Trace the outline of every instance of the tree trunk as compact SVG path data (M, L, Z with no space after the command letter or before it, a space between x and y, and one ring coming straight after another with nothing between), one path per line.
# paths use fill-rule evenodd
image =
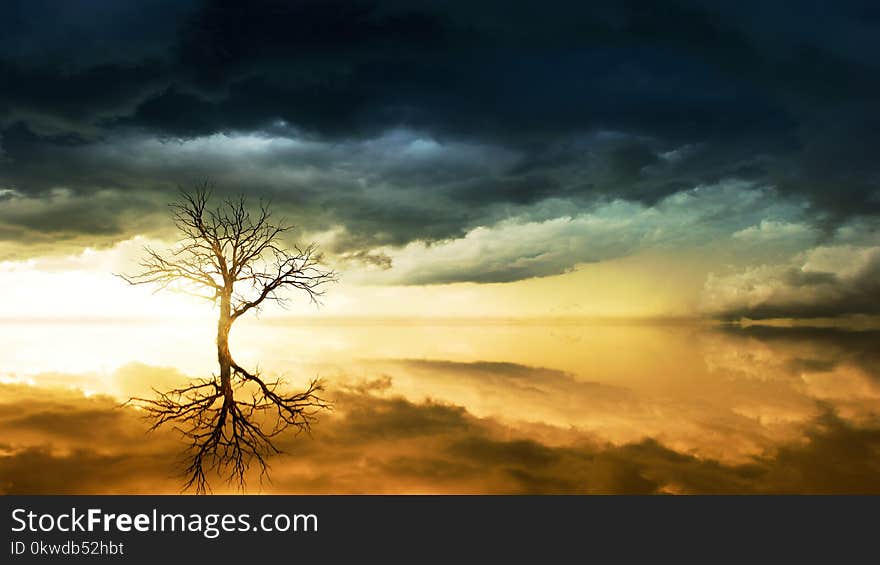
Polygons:
M224 293L221 300L217 334L217 342L218 362L220 366L220 373L221 389L223 393L225 402L228 407L233 401L233 393L231 380L232 366L232 360L229 348L229 334L231 326L231 298L228 293Z

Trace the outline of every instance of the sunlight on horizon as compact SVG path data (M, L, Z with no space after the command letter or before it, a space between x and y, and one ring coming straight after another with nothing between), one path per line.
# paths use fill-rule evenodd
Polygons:
M857 419L880 407L880 391L862 367L845 363L835 367L789 375L787 356L797 356L797 341L762 342L743 329L733 333L698 324L537 324L451 325L414 324L292 325L250 319L232 333L232 344L239 362L258 365L266 373L281 375L298 384L317 376L325 379L335 391L390 377L390 390L416 403L429 398L466 407L475 416L495 419L525 429L540 422L554 438L570 427L586 431L617 444L651 436L677 449L689 450L723 460L736 461L759 454L774 442L796 438L799 426L816 415L815 399L836 404L845 416ZM99 322L77 326L44 322L1 327L5 382L76 389L123 398L133 394L149 394L149 388L214 371L213 326L205 324L184 327L173 324L107 324Z
M351 265L340 267L341 282L332 287L317 307L295 296L286 310L270 303L261 314L266 317L496 317L511 318L554 317L618 317L691 316L697 314L682 296L695 291L685 281L690 271L683 266L675 273L668 273L659 258L635 256L601 263L584 264L580 269L563 274L502 284L461 283L421 286L387 286L370 284L362 268ZM168 243L138 236L105 249L88 249L76 254L41 257L27 260L0 262L0 287L7 299L0 306L0 318L33 319L128 319L149 318L187 320L204 320L213 316L210 302L180 293L159 290L155 287L132 287L113 274L135 272L144 244L158 249L169 248ZM667 280L660 293L655 283L657 275L662 272Z

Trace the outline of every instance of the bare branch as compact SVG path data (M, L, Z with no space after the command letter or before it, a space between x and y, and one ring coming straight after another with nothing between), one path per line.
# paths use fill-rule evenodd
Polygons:
M184 489L193 488L200 494L210 490L208 478L211 469L243 489L247 473L253 464L259 468L261 479L268 476L268 458L280 452L272 441L275 436L291 428L297 433L309 430L318 413L330 406L320 395L323 388L319 381L312 381L304 391L288 392L280 380L265 380L258 371L251 372L236 364L229 351L228 336L233 323L249 311L258 310L266 300L285 305L287 290L301 291L311 302L318 303L326 284L338 280L335 273L320 266L322 258L315 245L286 248L280 238L293 227L282 221L274 222L268 202L262 202L252 213L244 196L224 199L217 207L211 208L212 189L206 181L190 192L181 191L180 199L170 205L175 224L182 237L177 246L162 253L147 247L137 275L118 275L131 285L152 285L158 290L169 288L213 301L219 308L217 343L220 374L168 391L155 391L155 398L131 398L128 403L142 410L154 429L171 424L188 442Z
M292 427L296 433L309 431L319 412L330 408L330 404L319 396L324 386L317 380L311 381L305 390L295 393L285 392L281 380L266 382L258 375L249 373L236 365L236 373L241 377L237 386L238 392L250 393L242 400L236 399L235 395L226 395L219 376L197 380L189 385L166 392L155 391L156 398L130 398L127 404L139 408L151 424L149 429L154 430L166 424L171 425L188 442L183 471L185 478L184 489L193 488L198 494L211 491L208 479L209 471L214 471L229 482L243 488L248 471L255 463L262 479L267 477L270 469L268 457L282 452L271 439Z

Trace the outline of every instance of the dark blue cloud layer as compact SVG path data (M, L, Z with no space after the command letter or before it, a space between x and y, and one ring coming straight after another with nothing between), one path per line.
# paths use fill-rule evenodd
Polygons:
M102 189L159 193L204 174L207 166L147 174L124 155L106 153L96 159L97 147L139 139L195 139L223 132L252 133L327 144L357 144L402 129L441 144L491 149L483 167L457 160L375 168L322 178L320 185L291 182L286 189L256 173L247 188L296 206L315 229L345 228L349 250L450 238L556 198L576 210L615 197L652 205L669 195L701 185L736 179L774 188L781 197L808 201L811 222L828 229L853 216L875 217L880 211L880 116L875 105L880 96L880 10L870 2L817 2L808 6L761 2L552 2L530 3L275 1L152 2L127 4L99 0L77 8L46 2L6 2L0 20L0 188L38 197L60 186L86 196ZM346 168L330 149L302 166ZM157 206L162 198L131 198L131 206ZM230 156L225 164L247 168L245 157ZM515 155L500 169L490 157Z

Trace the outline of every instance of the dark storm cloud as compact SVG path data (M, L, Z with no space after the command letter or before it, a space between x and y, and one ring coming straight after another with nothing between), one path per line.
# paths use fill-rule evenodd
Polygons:
M880 314L880 247L859 247L837 246L813 250L813 255L821 254L828 264L813 265L809 258L801 258L798 265L783 265L773 269L753 269L727 277L712 278L707 284L707 289L714 295L715 303L711 311L731 319L744 318L787 318L832 317L857 314Z
M128 202L133 210L154 209L171 188L208 175L223 189L249 188L299 212L300 223L315 232L342 226L337 251L358 254L377 246L453 238L511 216L542 216L541 203L563 201L569 206L556 215L573 214L599 199L623 198L651 205L682 190L735 178L777 188L782 197L802 197L814 205L814 221L832 226L850 216L880 212L878 153L880 74L875 53L880 51L880 15L871 3L839 2L790 7L738 2L509 3L208 1L191 3L158 1L127 5L96 1L81 9L40 2L4 3L0 47L0 189L40 198L54 188L67 187L86 200L97 190L152 194ZM171 157L174 142L205 139L218 133L253 134L316 144L311 152L268 149L261 153L202 153L203 159ZM402 154L407 144L381 144L394 130L437 145L428 158ZM516 278L562 272L555 266L516 273ZM3 232L15 234L20 222L5 219ZM143 140L168 142L167 152ZM471 280L461 273L449 280Z
M793 270L786 272L780 281L785 286L782 291L760 303L731 309L724 313L732 319L747 317L759 319L792 317L796 318L831 317L853 314L880 314L880 256L853 277L842 277L834 273L822 273L806 277L801 271Z

